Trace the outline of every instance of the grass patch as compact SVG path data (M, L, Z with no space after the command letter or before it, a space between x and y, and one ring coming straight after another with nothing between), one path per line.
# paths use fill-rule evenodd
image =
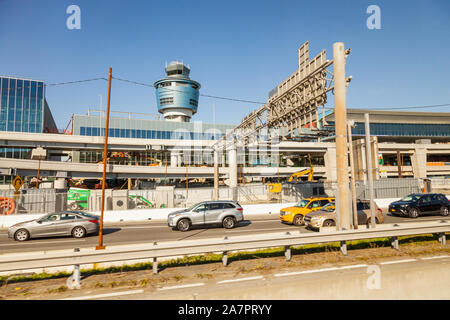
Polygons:
M158 267L162 269L187 265L197 265L222 262L222 254L203 254L205 255L191 256L158 262ZM229 253L228 258L229 262L245 260L284 256L284 247L278 247L251 251L245 251L234 253ZM83 277L100 274L109 274L133 271L152 269L153 263L149 262L147 263L141 263L112 267L88 269L80 270ZM0 287L12 283L53 279L68 277L73 274L69 272L60 272L55 274L43 273L28 275L6 276L0 276ZM340 242L332 242L333 243L303 245L292 247L291 250L292 255L305 255L313 253L338 253L340 250ZM380 248L391 247L391 238L376 238L372 239L351 241L347 242L348 251L361 249ZM437 242L439 236L432 234L427 235L399 237L399 245L411 245L418 246ZM140 282L140 286L146 286L149 280L145 279ZM119 285L113 281L107 285L112 288ZM208 275L196 274L197 278L209 277ZM267 270L267 266L261 265L260 270ZM430 253L437 249L428 249ZM360 260L367 260L368 258L361 257ZM255 271L253 270L241 270L245 272ZM174 279L180 281L182 277L178 280L175 275ZM95 286L100 287L99 282ZM159 280L164 281L164 277ZM137 286L137 283L132 284Z

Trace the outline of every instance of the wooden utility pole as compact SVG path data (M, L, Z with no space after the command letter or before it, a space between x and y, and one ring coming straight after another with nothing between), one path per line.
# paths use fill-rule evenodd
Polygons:
M346 229L350 230L350 202L348 169L347 142L347 135L346 96L345 59L345 52L344 43L338 42L333 44L334 84L335 106L335 120L336 142L336 156L337 178L337 202L336 211L338 215L338 230Z
M105 130L104 152L103 157L103 165L102 184L102 188L101 211L100 222L99 237L99 241L98 245L95 250L105 249L105 246L103 244L103 219L104 215L105 195L106 168L107 158L108 139L109 131L109 122L110 106L111 86L112 68L109 68L108 88L107 107Z

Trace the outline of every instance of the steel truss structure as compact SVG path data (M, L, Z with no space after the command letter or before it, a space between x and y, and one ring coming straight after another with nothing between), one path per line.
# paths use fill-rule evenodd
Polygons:
M325 120L324 107L327 101L327 92L334 90L334 74L328 69L334 62L326 59L326 53L324 49L310 61L309 56L309 44L307 40L298 50L298 69L269 93L268 102L263 106L253 111L242 119L241 123L216 143L215 147L226 147L230 144L239 144L245 146L255 142L260 142L262 136L267 136L268 140L277 139L284 139L304 133L303 128L311 128L316 131L324 128L320 122L319 109L323 105L323 124ZM350 82L350 76L346 82ZM349 54L349 48L346 53Z

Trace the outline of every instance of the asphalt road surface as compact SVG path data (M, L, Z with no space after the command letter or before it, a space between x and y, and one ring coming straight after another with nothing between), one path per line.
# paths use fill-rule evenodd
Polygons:
M129 222L113 223L104 224L103 241L104 245L119 245L137 243L185 240L212 238L226 236L241 235L299 230L302 232L314 232L305 228L281 223L276 215L269 216L267 215L256 216L248 216L246 220L239 223L237 227L233 229L226 229L219 227L207 226L209 227L197 227L187 232L175 231L168 227L166 222L162 221ZM66 249L95 247L98 243L98 236L93 235L82 239L76 239L69 237L45 238L34 239L24 242L15 241L7 237L7 229L0 229L0 253L25 252ZM443 217L438 215L430 216L422 216L416 219L386 215L385 218L385 223L398 223L428 221L439 220L445 219L450 221L450 217Z

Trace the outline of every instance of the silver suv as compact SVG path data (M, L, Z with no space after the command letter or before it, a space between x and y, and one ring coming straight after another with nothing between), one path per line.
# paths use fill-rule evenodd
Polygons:
M243 209L238 202L232 201L205 201L196 204L187 209L173 212L168 215L168 226L183 231L187 231L194 225L216 224L220 224L225 228L229 229L235 227L239 221L244 221L243 213Z

